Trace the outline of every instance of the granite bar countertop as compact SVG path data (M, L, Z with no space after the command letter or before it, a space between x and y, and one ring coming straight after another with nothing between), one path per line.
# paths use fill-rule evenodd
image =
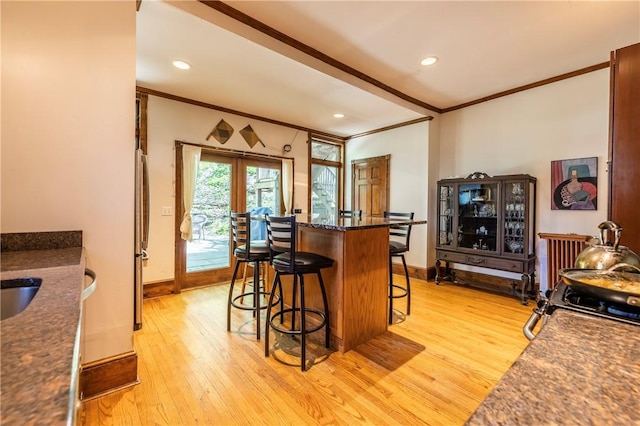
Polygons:
M603 424L640 425L640 327L615 321L557 308L538 334L469 419L466 425L592 425Z
M5 425L65 425L75 405L74 395L78 372L78 360L74 358L74 350L79 342L79 328L81 316L81 294L84 286L85 254L82 246L58 249L17 251L2 251L0 277L4 279L35 277L43 279L40 289L28 307L22 312L0 322L1 346L1 405L0 424Z
M362 230L360 229L390 227L396 225L417 225L426 224L427 220L409 220L389 219L385 218L364 216L360 219L356 218L331 216L326 218L318 217L313 217L310 215L298 214L296 217L296 223L301 227L320 229L343 231Z

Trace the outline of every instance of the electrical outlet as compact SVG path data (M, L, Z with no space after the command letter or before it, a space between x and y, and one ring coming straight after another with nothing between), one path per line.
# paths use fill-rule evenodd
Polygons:
M302 209L296 208L298 209L294 209L294 214L300 214L302 213Z
M173 215L172 208L171 206L163 206L162 209L162 216L169 216Z

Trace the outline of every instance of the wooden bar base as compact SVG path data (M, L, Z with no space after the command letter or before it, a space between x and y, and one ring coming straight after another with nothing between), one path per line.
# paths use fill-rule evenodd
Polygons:
M346 231L299 227L299 250L314 252L335 259L334 267L321 271L328 294L333 348L341 352L346 352L378 335L384 333L387 329L388 295L388 250L389 232L387 227L358 229ZM322 301L315 277L310 276L304 280L307 291L307 304L322 310Z

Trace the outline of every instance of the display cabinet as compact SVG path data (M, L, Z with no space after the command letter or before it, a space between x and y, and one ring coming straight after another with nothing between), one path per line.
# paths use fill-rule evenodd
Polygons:
M536 178L525 174L518 175L490 176L484 173L476 172L464 178L445 179L438 182L438 222L436 252L436 284L440 283L441 279L452 279L451 262L517 273L521 273L521 288L517 290L523 304L527 304L527 295L532 291L535 280L535 212ZM440 268L444 262L444 271Z

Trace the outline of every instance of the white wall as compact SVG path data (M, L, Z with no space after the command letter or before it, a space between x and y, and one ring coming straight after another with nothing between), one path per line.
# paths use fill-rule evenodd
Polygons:
M608 179L606 166L608 147L609 99L609 69L598 71L561 81L441 115L440 154L438 158L431 158L432 167L439 167L439 177L465 176L478 170L493 175L524 173L537 177L537 215L536 232L597 234L597 225L607 217ZM569 211L551 210L550 161L584 157L598 157L598 206L596 211ZM538 243L538 256L543 262L546 258L546 251ZM430 181L431 189L435 189L436 181ZM435 232L429 239L435 244ZM537 273L539 279L545 275Z
M346 206L351 206L351 161L390 154L390 211L407 212L413 211L416 219L424 220L428 218L429 160L429 122L420 123L353 139L347 142L345 152L345 202ZM409 265L423 268L427 267L427 225L417 225L412 228L411 241L411 249L405 256L406 260Z
M174 279L175 233L175 216L162 216L162 207L167 206L173 208L175 204L175 140L221 148L238 150L270 155L283 156L294 158L294 208L301 208L306 214L307 208L308 186L307 133L293 129L193 105L149 95L148 110L148 160L150 176L150 234L148 251L150 255L143 272L144 282L150 283ZM220 120L223 119L235 129L232 137L222 146L213 136L207 141L207 137ZM265 145L258 144L250 148L239 132L249 123ZM292 144L292 151L285 155L281 149L286 144Z
M87 301L83 361L88 362L128 352L133 349L133 211L135 84L135 2L1 2L2 14L2 196L2 233L19 232L82 230L88 265L97 273L99 286Z

